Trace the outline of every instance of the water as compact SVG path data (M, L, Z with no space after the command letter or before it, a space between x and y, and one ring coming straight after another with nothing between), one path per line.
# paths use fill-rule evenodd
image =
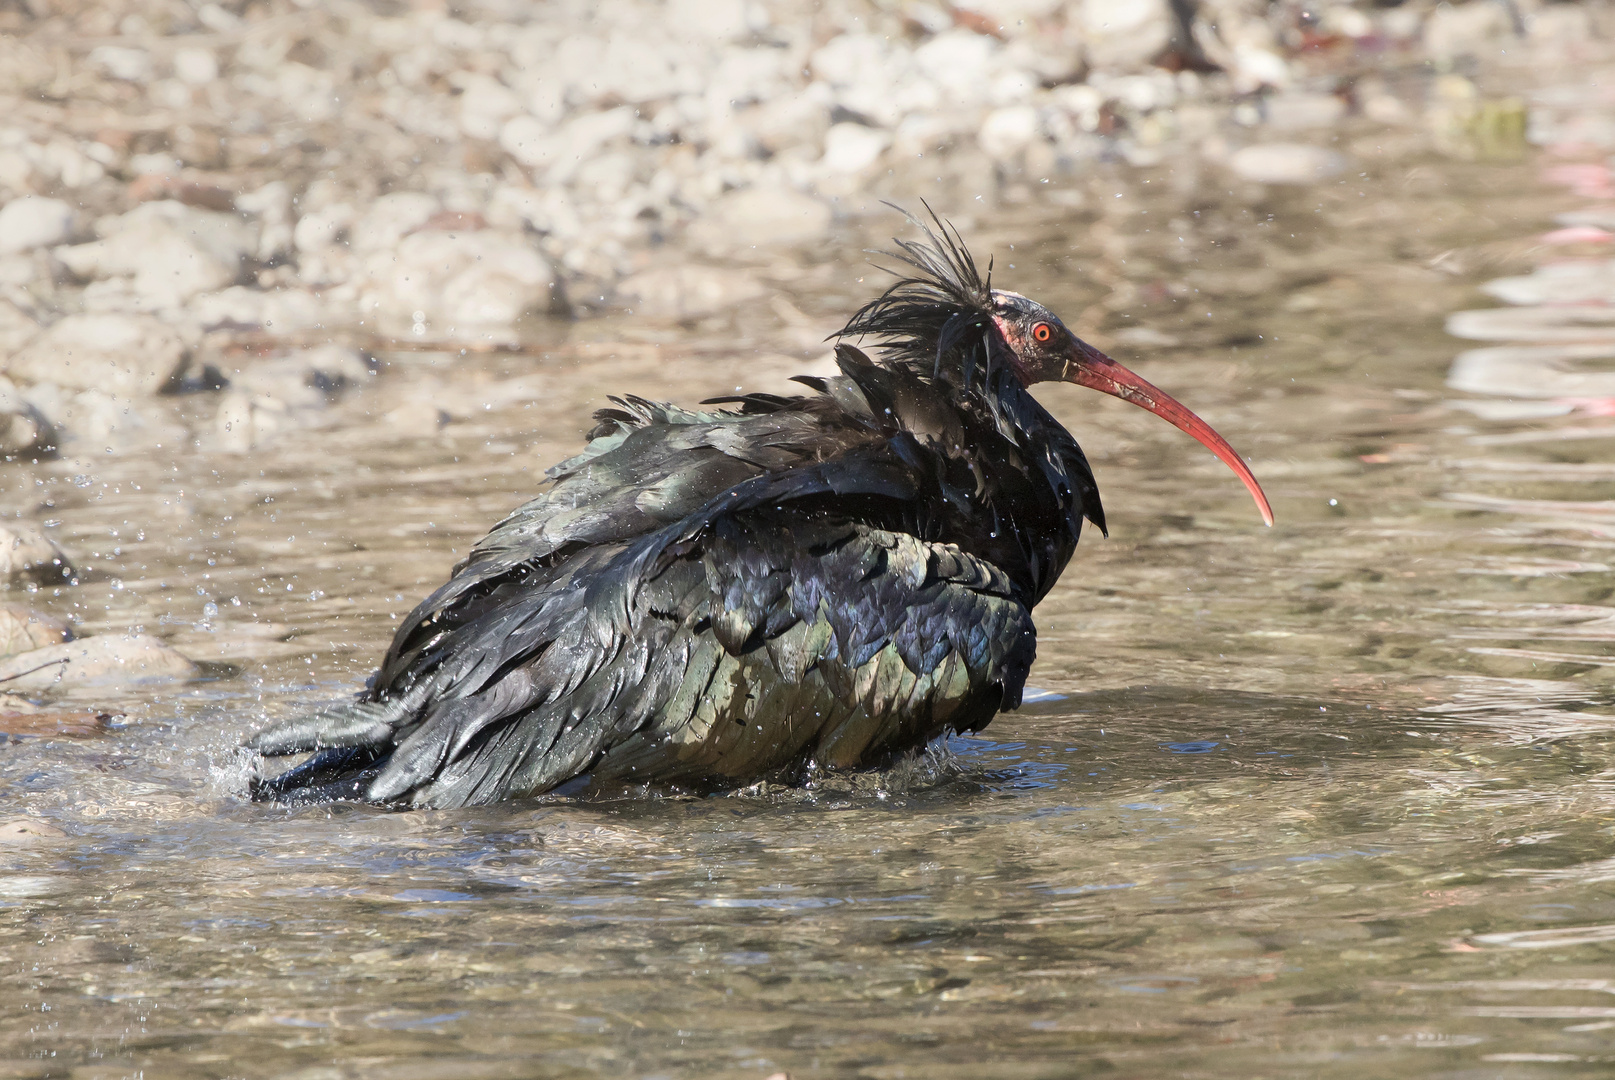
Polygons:
M210 665L197 684L68 694L64 708L120 713L104 726L14 721L0 760L6 814L37 830L0 845L0 1077L894 1077L1607 1076L1615 1066L1615 768L1610 661L1615 425L1594 415L1489 420L1449 405L1447 313L1486 304L1480 283L1536 265L1535 237L1576 200L1538 182L1539 163L1460 163L1362 136L1343 183L1260 194L1193 165L1101 173L1079 185L1080 210L1040 197L958 221L999 282L1048 302L1081 332L1196 408L1254 462L1279 518L1267 531L1238 483L1202 449L1142 411L1066 386L1043 394L1092 456L1114 533L1086 538L1062 584L1039 610L1041 701L890 773L726 797L566 798L455 812L389 813L352 806L290 810L244 803L240 739L272 717L349 692L371 670L399 618L499 516L532 492L544 467L571 452L608 391L694 401L825 367L816 345L881 280L854 255L892 225L848 231L817 255L757 267L791 302L680 328L613 319L544 329L519 356L384 351L382 375L308 429L246 455L133 456L0 469L6 508L43 519L87 568L81 583L28 598L93 633L143 627ZM182 397L163 406L197 431L212 423L211 400ZM439 430L419 421L422 400L457 417Z

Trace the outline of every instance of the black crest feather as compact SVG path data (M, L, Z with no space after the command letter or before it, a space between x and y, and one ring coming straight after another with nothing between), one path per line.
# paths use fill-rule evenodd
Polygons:
M874 253L902 264L902 269L881 268L899 278L880 295L859 309L837 336L842 337L874 336L881 339L880 350L888 360L906 361L916 366L940 366L943 349L958 346L978 319L986 317L991 311L990 280L984 280L958 231L938 217L929 204L925 204L930 224L895 206L924 234L924 240L894 240L897 249Z

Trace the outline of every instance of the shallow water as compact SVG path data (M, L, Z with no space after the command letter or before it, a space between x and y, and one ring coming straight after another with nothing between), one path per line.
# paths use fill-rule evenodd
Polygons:
M1478 286L1541 261L1536 238L1578 200L1537 182L1539 163L1454 163L1362 133L1347 180L1313 189L1249 191L1192 165L1099 173L1066 190L956 220L980 257L996 253L995 281L1046 301L1085 335L1195 407L1251 459L1278 512L1270 532L1223 466L1157 419L1067 386L1042 395L1089 449L1107 505L1112 537L1090 536L1039 616L1041 701L888 774L835 778L817 791L755 790L724 797L569 798L455 812L387 813L356 807L287 810L244 803L241 738L272 717L350 692L372 668L399 617L572 447L609 391L694 401L827 366L820 339L881 281L855 253L895 227L889 220L756 271L790 300L692 326L655 326L621 318L539 328L522 355L384 350L379 377L332 408L328 423L240 456L193 452L0 467L6 508L47 520L84 569L80 583L31 598L91 633L142 627L210 665L206 680L177 688L80 691L65 701L124 714L98 736L10 735L0 754L6 811L60 833L0 847L0 1076L35 1077L894 1077L1609 1076L1615 1060L1615 706L1608 643L1615 640L1615 422L1584 415L1498 421L1450 406L1447 313L1488 304ZM177 422L207 429L214 404L200 396L167 401ZM423 400L457 417L440 431L418 421Z

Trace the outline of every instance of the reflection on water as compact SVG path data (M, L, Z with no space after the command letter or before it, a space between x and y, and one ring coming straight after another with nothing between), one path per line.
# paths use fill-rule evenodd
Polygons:
M855 253L879 235L846 232L843 261L770 266L788 306L680 328L607 320L559 328L522 355L384 353L381 377L334 407L332 423L236 456L122 457L0 470L10 507L39 513L86 568L81 582L33 598L91 633L141 627L208 665L204 680L175 688L64 696L75 721L0 720L8 824L0 827L1 1076L666 1077L1204 1076L1609 1075L1615 1046L1612 627L1615 431L1586 400L1512 411L1482 383L1446 386L1457 343L1442 328L1492 278L1533 279L1532 240L1578 201L1535 182L1534 164L1466 164L1364 153L1359 176L1317 189L1226 192L1192 167L1095 175L1082 213L1034 203L959 222L1004 281L1066 313L1079 330L1184 399L1251 456L1279 514L1268 532L1218 463L1170 429L1121 404L1057 387L1045 396L1091 453L1114 532L1088 541L1040 613L1039 702L887 773L703 799L610 790L481 810L396 814L360 807L285 809L244 804L240 738L270 717L348 692L371 670L398 617L577 440L606 391L695 400L737 389L783 391L785 376L825 365L817 339L875 286ZM171 400L175 424L211 424L211 406Z

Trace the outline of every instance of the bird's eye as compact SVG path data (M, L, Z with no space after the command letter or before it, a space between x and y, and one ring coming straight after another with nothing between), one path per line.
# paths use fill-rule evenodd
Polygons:
M1052 335L1052 331L1049 324L1040 322L1032 329L1032 336L1037 342L1042 343L1049 341Z

